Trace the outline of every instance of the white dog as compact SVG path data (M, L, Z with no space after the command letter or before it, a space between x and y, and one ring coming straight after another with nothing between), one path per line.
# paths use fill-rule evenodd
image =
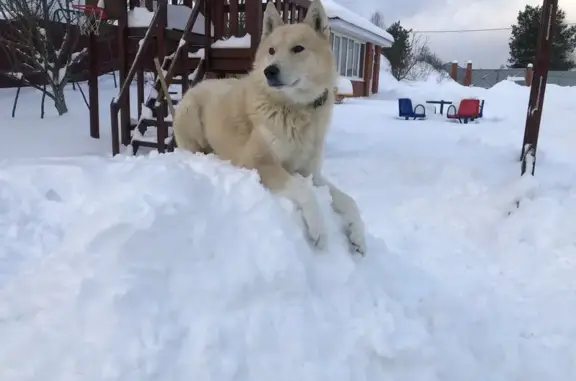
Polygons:
M291 199L300 210L307 227L307 233L314 246L324 249L327 239L323 218L312 188L304 178L311 176L314 186L328 186L332 199L332 208L342 217L346 234L352 248L363 255L366 251L364 227L355 201L324 178L321 173L321 165L325 135L330 124L334 101L334 89L338 76L329 37L328 19L320 0L313 0L303 23L285 25L273 4L269 2L264 15L262 39L257 51L252 71L242 79L213 79L203 81L186 92L178 106L174 120L174 132L178 147L194 152L213 153L237 166L258 170L262 184L273 192Z

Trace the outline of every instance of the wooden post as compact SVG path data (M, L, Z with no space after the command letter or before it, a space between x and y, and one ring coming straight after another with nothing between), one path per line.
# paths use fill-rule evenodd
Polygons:
M89 100L90 108L89 106L90 120L90 136L93 138L100 139L99 126L99 95L98 86L99 64L99 54L96 36L91 32L88 37L88 49L89 71L89 77L88 81L89 91Z
M157 41L156 54L160 61L160 62L164 63L164 59L166 54L165 40L166 41L165 33L167 25L167 0L157 0L157 6L162 8L158 17L156 28L156 37Z
M203 3L203 11L205 28L204 33L204 59L208 68L212 65L211 61L212 60L211 53L211 46L213 41L211 27L212 23L212 19L211 2L204 0ZM246 12L248 11L246 7ZM247 3L245 6L247 7Z
M522 148L521 153L521 175L525 174L528 161L531 161L531 174L534 175L535 169L537 144L538 140L545 92L549 66L549 56L555 30L555 17L558 6L558 0L543 0L542 15L540 24L533 79L532 81Z
M458 64L457 60L454 60L451 65L451 78L455 81L457 82L458 80Z
M130 67L130 63L128 59L128 48L129 44L128 33L128 16L127 9L123 7L123 11L118 21L118 49L120 64L119 73L121 88L126 83ZM122 103L119 105L120 109L120 143L126 146L130 144L131 137L130 126L131 122L130 113L130 94L128 90Z
M219 40L225 36L225 21L224 16L225 18L224 7L224 1L214 1L212 5L212 17L214 28L214 39Z
M471 85L472 75L472 61L469 60L467 63L466 68L464 80L464 86L469 86Z
M251 45L252 55L254 55L257 49L260 42L261 32L262 34L263 5L261 0L246 0L245 4L246 14L246 23L247 31L251 37Z
M364 72L364 83L362 96L370 96L371 89L371 85L373 66L374 52L372 43L367 42L365 46Z
M137 82L137 112L138 120L139 120L142 114L142 106L144 102L144 72L143 67L139 67L136 74Z
M168 130L165 120L166 106L165 102L160 102L162 103L156 105L155 109L157 117L157 148L159 153L165 153L166 147L166 141L167 135L166 131Z
M181 80L182 78L181 87L181 94L184 95L188 89L189 85L189 77L190 71L188 65L188 59L189 61L188 52L189 54L188 46L187 42L182 48L182 52L179 57L181 69L180 74L181 72Z
M283 2L282 18L285 24L289 23L289 18L290 10L288 1L283 1L282 4Z
M525 74L525 84L526 86L530 86L532 85L533 75L533 66L532 64L528 64Z
M375 51L373 68L372 79L372 94L374 94L378 93L379 83L380 60L381 58L381 46L375 46Z
M112 147L112 152L113 156L119 154L120 150L120 141L118 121L118 108L117 104L112 101L110 106L111 122Z

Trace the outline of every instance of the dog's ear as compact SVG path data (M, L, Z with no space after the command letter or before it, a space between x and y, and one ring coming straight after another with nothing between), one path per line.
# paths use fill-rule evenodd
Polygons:
M329 40L330 36L330 31L328 25L328 18L325 9L320 0L313 0L310 5L307 11L306 17L303 22L309 25L318 33L322 36Z
M264 15L263 21L262 36L264 38L271 34L277 27L284 24L284 23L279 13L271 0L267 5Z

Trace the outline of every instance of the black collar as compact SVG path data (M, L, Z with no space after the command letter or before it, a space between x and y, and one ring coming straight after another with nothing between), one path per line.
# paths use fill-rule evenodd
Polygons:
M324 92L311 103L310 106L314 108L318 108L324 105L328 99L329 91L328 89L325 89Z

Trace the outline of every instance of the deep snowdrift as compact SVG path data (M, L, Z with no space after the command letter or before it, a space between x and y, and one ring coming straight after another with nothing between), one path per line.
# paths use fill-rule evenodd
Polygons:
M266 193L253 172L236 169L213 158L180 153L140 157L45 159L53 155L109 154L109 135L97 142L86 137L86 111L80 97L70 89L71 113L62 117L50 116L39 122L36 115L9 116L14 92L6 90L1 109L6 111L0 131L0 323L0 381L128 380L141 381L315 380L418 381L573 381L576 376L576 323L576 266L575 257L576 171L573 165L576 116L573 99L575 89L548 85L539 147L537 177L519 181L518 151L524 127L528 89L506 81L489 90L462 87L449 81L380 82L388 91L370 99L349 99L335 109L334 123L326 143L325 174L357 199L368 229L368 257L358 261L351 259L324 189L317 190L331 233L327 253L311 251L302 233L299 217L288 202ZM477 96L487 100L484 119L463 126L432 114L424 121L396 120L398 95L420 100ZM41 98L30 89L22 89L22 102L32 108ZM118 93L109 80L102 79L101 101ZM520 196L522 207L514 210L513 201Z
M442 317L430 313L437 298L429 296L434 287L420 271L387 251L384 242L369 237L369 255L356 263L350 256L329 204L327 190L318 190L331 230L329 252L319 253L310 249L299 225L300 220L288 202L272 196L260 186L255 172L235 169L210 157L179 153L154 157L28 161L0 167L0 229L7 233L0 243L0 369L1 380L198 380L429 380L448 366L462 367L462 375L469 373L469 354L454 344L453 349L461 364L434 362L435 339L428 330L438 324L444 340L457 340L442 323Z

